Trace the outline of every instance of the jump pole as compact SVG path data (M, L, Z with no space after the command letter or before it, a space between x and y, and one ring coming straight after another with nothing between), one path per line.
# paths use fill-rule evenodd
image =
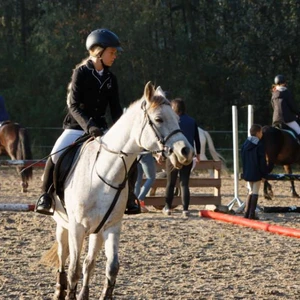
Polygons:
M239 199L239 195L238 191L239 187L239 167L238 146L238 119L237 108L236 106L232 106L232 122L233 142L233 153L234 173L234 197L231 201L227 206L230 211L236 203L237 203L239 207L238 210L241 211L244 209L245 204Z
M242 212L245 206L245 202L244 204L239 198L238 187L239 189L239 157L238 148L239 150L238 143L238 117L237 108L236 106L232 106L232 121L233 143L233 150L234 172L234 198L227 206L230 211L236 203L237 203L239 207L236 211L237 213ZM250 129L253 123L253 105L248 105L248 136L250 136Z
M30 212L34 211L35 205L33 204L5 204L1 203L0 206L0 211L6 211L23 212Z
M227 214L216 212L205 210L201 210L198 214L202 217L211 218L217 220L235 224L247 227L250 227L257 230L262 230L278 234L296 238L300 238L300 230L288 227L274 225L267 223L250 219L244 218L240 216L229 215Z
M248 136L250 136L250 129L253 123L253 107L252 105L248 105Z

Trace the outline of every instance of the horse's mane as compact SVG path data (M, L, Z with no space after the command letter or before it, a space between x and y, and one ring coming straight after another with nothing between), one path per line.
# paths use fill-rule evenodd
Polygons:
M150 107L149 105L148 109L154 109L164 104L166 105L170 105L170 101L163 96L161 95L154 95L150 100ZM144 97L133 102L129 105L128 109L140 102L144 101Z
M151 100L151 104L149 108L154 109L161 105L165 104L166 105L170 105L170 101L168 100L163 96L159 95L155 95Z

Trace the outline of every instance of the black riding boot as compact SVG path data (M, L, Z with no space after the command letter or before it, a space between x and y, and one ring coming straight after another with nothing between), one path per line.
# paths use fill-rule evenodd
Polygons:
M52 206L53 202L51 194L48 192L50 191L53 184L53 174L55 165L52 161L51 157L49 157L46 162L46 163L44 171L43 180L42 191L45 192L41 195L36 204L35 211L36 212L47 215L53 215L54 211L53 212Z
M258 195L256 194L252 194L250 205L249 213L249 217L247 218L252 219L258 219L255 214L256 209L258 200Z
M251 205L251 200L252 194L248 194L246 201L246 203L244 211L245 211L244 216L245 218L249 218L249 214Z
M137 161L135 161L131 167L128 173L128 189L129 187L128 195L127 208L126 206L125 214L140 214L141 212L141 210L139 202L137 199L136 195L134 193L134 189L135 183L137 179Z

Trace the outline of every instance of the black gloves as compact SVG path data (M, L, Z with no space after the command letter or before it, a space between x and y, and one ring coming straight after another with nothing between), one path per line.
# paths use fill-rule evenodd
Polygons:
M91 126L88 130L88 132L92 137L103 136L104 134L104 132L99 128L95 126Z

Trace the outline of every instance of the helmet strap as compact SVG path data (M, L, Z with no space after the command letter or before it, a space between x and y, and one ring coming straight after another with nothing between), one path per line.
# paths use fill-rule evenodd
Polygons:
M106 49L105 47L97 56L97 58L101 59L100 60L104 70L107 70L109 67L105 65L102 59L102 56L104 52Z

